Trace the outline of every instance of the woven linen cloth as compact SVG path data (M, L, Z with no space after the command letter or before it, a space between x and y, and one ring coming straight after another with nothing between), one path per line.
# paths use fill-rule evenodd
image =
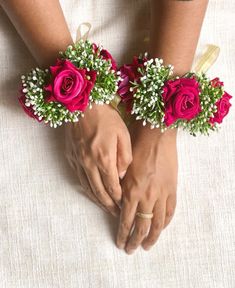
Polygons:
M4 13L0 9L0 196L0 288L7 288L140 288L195 288L235 288L235 115L233 106L230 114L225 120L219 133L212 133L210 137L200 136L195 138L180 130L178 138L179 167L178 204L173 221L162 234L157 244L148 253L141 248L130 256L116 248L114 241L116 236L118 221L94 205L81 191L76 177L65 160L63 128L53 129L37 123L25 115L18 103L17 97L20 75L26 73L35 63L27 49ZM75 37L77 27L83 22L90 22L92 26L90 39L103 44L114 56L120 64L131 60L131 56L145 50L145 40L149 33L150 3L145 0L89 0L83 1L71 0L61 2L71 33ZM211 0L208 9L197 51L197 57L208 42L222 47L220 57L208 74L212 77L219 75L224 80L227 92L234 93L235 57L235 1Z

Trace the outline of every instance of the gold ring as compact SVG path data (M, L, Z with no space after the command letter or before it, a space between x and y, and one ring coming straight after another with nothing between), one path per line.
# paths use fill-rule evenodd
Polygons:
M137 216L144 219L151 219L153 217L153 213L145 213L137 212L136 215Z

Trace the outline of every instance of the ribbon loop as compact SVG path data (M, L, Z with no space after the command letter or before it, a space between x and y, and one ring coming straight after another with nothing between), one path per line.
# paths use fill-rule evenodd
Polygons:
M206 73L213 64L214 64L218 57L220 52L220 48L219 47L215 45L209 44L207 47L207 49L203 54L198 60L194 66L194 67L192 70L197 73Z
M89 35L89 33L91 29L91 24L89 22L85 22L80 24L77 30L76 41L77 42L81 40L82 40L86 41Z

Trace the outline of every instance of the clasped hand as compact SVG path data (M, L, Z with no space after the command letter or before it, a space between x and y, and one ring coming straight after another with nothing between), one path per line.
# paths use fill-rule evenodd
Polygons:
M85 116L77 123L70 123L65 127L66 145L66 156L71 166L75 170L81 185L89 198L104 210L119 218L119 226L116 241L117 246L131 255L140 245L146 250L150 249L156 242L161 232L169 223L173 216L176 204L177 168L176 129L170 129L163 133L157 129L152 130L147 126L143 126L141 121L132 121L128 130L118 112L109 105L93 105L92 109L85 110ZM136 216L136 211L144 213L153 213L153 219L144 219Z

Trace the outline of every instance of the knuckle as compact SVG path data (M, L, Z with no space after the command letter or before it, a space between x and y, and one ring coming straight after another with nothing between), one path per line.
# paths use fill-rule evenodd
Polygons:
M155 244L157 240L157 237L152 237L148 239L147 244L151 246Z
M114 158L113 156L109 156L109 155L102 156L98 155L96 158L97 164L98 166L101 170L104 175L109 176L110 176L113 169L113 167L115 167L113 158Z
M108 147L104 147L100 145L96 145L99 146L96 149L92 150L93 154L94 155L95 155L97 160L101 162L107 163L109 161L112 156L109 145Z
M155 221L155 223L154 221L152 225L154 226L152 227L155 233L156 233L160 232L163 228L163 226L162 222L158 221Z
M99 198L100 198L104 195L103 194L99 188L95 187L94 190L94 194Z
M156 197L156 195L155 197L156 193L156 192L150 189L148 189L145 193L145 200L149 202L156 202L154 201Z
M146 231L147 232L145 227L138 227L137 229L136 227L136 232L137 236L142 237L146 235Z
M121 231L122 231L126 232L130 230L131 227L129 226L131 226L130 223L126 222L128 221L123 221L123 223L122 221L120 225Z
M172 218L174 214L174 208L171 208L167 209L166 214L167 219L168 218Z
M99 139L92 139L92 141L90 141L89 145L91 153L95 153L94 154L100 149L100 144L98 140Z
M122 159L120 159L121 164L124 166L123 169L126 169L131 163L133 159L132 155L128 153L129 154L123 155Z
M87 157L85 160L84 158L81 162L81 160L79 161L81 166L87 171L90 172L91 171L90 166L91 168L91 163L89 159Z
M123 203L127 205L131 204L134 200L139 200L141 193L138 192L137 189L132 190L130 189L125 190L127 189L123 190Z
M116 196L120 197L121 195L121 191L119 183L114 184L110 185L108 187L108 192L114 196Z

